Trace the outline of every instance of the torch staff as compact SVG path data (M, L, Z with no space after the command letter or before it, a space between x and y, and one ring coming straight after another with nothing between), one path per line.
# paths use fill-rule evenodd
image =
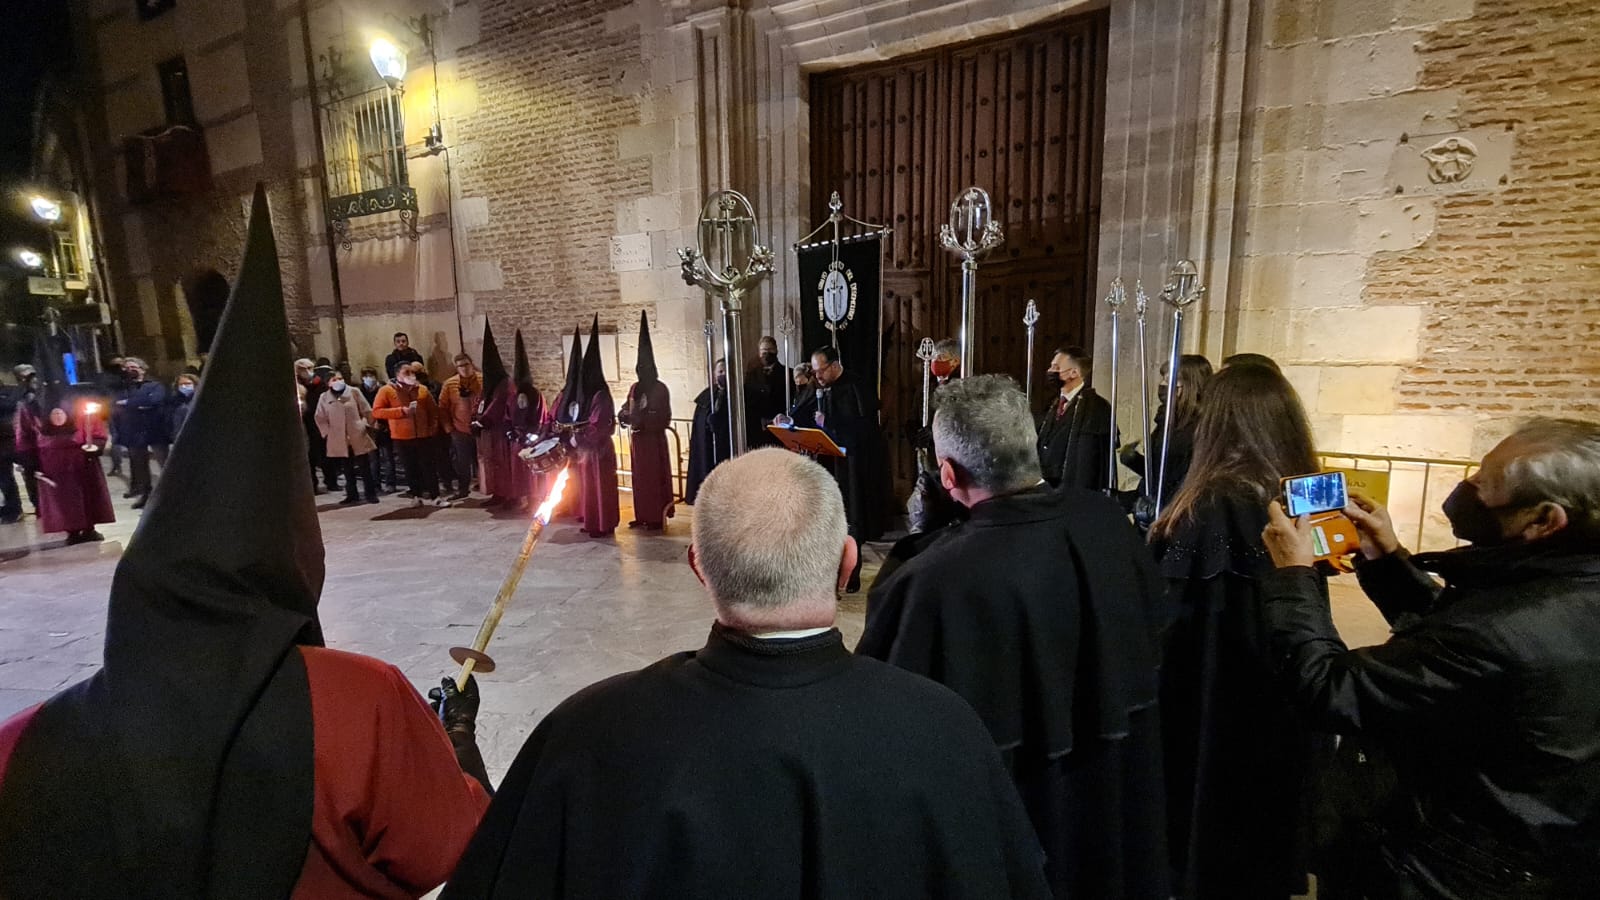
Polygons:
M468 679L474 670L486 673L492 672L495 667L494 661L484 652L502 619L526 569L529 559L552 515L555 505L559 502L569 475L568 467L563 466L546 498L534 515L518 553L478 631L471 647L454 647L449 653L461 667L456 679L458 689L465 690Z

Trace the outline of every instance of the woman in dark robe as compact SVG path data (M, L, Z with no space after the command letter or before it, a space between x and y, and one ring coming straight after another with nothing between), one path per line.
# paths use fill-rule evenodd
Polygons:
M60 384L51 384L37 412L32 404L19 404L15 426L17 450L37 460L38 506L41 533L67 532L67 544L104 540L94 525L116 521L104 473L98 459L109 437L100 417L75 408L75 402L65 394Z
M1121 464L1140 475L1138 489L1119 493L1124 508L1135 515L1136 523L1147 531L1153 517L1156 480L1160 480L1163 505L1170 503L1181 487L1192 463L1201 391L1214 372L1209 360L1204 355L1186 354L1180 357L1177 383L1174 389L1174 406L1176 411L1170 435L1171 444L1162 469L1165 432L1167 384L1158 387L1159 405L1152 422L1147 448L1130 443L1119 451ZM1146 464L1145 448L1149 451L1148 461L1152 480L1147 483L1143 477ZM1165 382L1168 364L1163 363L1161 369Z
M704 481L715 467L731 456L730 412L727 402L726 371L725 360L718 359L714 367L715 390L708 388L695 397L695 413L691 431L689 467L685 489L685 503L692 506Z
M636 371L639 380L630 388L629 395L617 417L630 431L632 497L635 517L629 524L629 528L664 529L665 519L675 515L671 476L671 463L666 433L671 423L671 401L669 389L659 380L645 314L641 312L641 329Z
M1306 892L1311 820L1309 789L1311 761L1330 740L1311 731L1273 676L1258 580L1274 568L1261 539L1268 502L1278 495L1280 479L1318 470L1308 419L1294 390L1279 374L1256 366L1221 372L1206 385L1195 435L1195 460L1186 480L1151 530L1151 542L1169 590L1173 619L1166 636L1160 701L1167 787L1169 842L1180 897L1189 900L1281 900Z

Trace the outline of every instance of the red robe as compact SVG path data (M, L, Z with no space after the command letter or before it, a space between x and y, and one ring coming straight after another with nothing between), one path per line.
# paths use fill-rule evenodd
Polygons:
M311 845L291 900L332 900L336 898L416 898L449 878L488 805L488 795L477 781L461 772L447 735L424 700L396 668L377 659L324 648L302 647L310 689L314 735L314 798ZM14 747L37 710L35 705L0 725L0 783Z
M615 407L609 391L603 390L594 394L591 400L588 427L579 430L575 440L580 453L579 510L584 526L583 530L592 537L602 537L613 533L620 520L617 481L617 461L612 439L616 429Z
M26 404L18 408L15 427L16 446L19 452L35 452L39 461L39 507L40 530L45 533L88 531L96 525L116 521L105 477L97 456L81 449L88 444L104 445L107 439L105 425L98 416L78 416L75 429L67 433L49 434L44 429L45 425Z
M477 417L482 429L477 439L482 492L502 501L519 499L520 483L516 478L517 467L522 464L516 459L517 449L507 435L510 424L510 411L514 402L515 388L509 379L504 379L491 395L486 395L481 402Z
M542 502L549 487L549 479L544 476L536 476L528 464L518 456L521 450L534 446L544 432L546 416L544 397L536 388L529 391L527 409L518 408L516 404L517 395L514 388L508 405L510 426L515 438L512 444L513 477L517 486L517 496L519 500L526 499L533 507Z
M639 524L648 527L663 527L665 519L674 516L674 499L671 476L672 470L666 432L671 422L670 394L666 385L656 380L647 389L638 383L633 384L620 416L629 424L631 437L631 480L635 518Z

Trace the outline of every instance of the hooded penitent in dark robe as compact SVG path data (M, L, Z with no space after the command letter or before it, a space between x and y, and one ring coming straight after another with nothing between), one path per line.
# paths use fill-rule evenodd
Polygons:
M46 533L66 532L70 535L93 531L95 525L116 521L99 454L109 438L99 415L84 415L81 402L69 396L61 379L46 386L36 412L34 404L19 404L15 422L15 440L19 453L37 461L39 531Z
M73 897L256 898L417 895L447 876L488 802L482 788L462 773L443 729L404 677L385 663L323 649L316 608L323 578L323 553L294 383L278 264L263 188L257 188L241 270L218 332L195 406L113 578L102 667L96 674L0 726L0 895L12 900Z
M481 488L496 506L514 502L519 499L515 470L518 463L515 457L516 449L508 436L511 405L514 401L515 391L486 318L484 330L482 354L483 370L483 392L476 411L475 421L478 426L477 442L480 465Z
M674 514L671 461L666 433L671 423L671 400L669 390L658 378L646 315L641 311L640 340L636 369L639 380L630 388L629 395L618 417L630 430L632 497L636 519L629 525L658 529Z
M851 371L844 371L831 385L813 387L800 396L791 415L796 427L814 428L814 414L820 411L824 417L822 428L836 444L848 452L845 458L818 458L833 473L844 499L850 535L860 541L877 540L887 528L891 500L886 450L878 417L878 402L871 386L861 383Z
M575 433L582 426L583 400L583 341L580 328L575 327L573 334L564 384L554 403L546 407L546 432L559 436L576 450ZM582 517L582 483L583 469L575 457L568 465L569 479L561 502L557 508L557 513L569 513L581 521Z
M690 450L685 488L685 504L693 505L702 484L716 466L731 457L729 409L725 381L719 379L714 390L702 390L695 400L695 411L691 429Z
M873 589L868 603L866 629L856 651L940 681L968 700L988 727L1028 810L1046 855L1046 871L1056 896L1119 900L1165 900L1169 898L1158 703L1160 601L1163 587L1142 540L1112 500L1080 490L1057 491L1041 486L977 503L963 521Z
M1166 641L1161 694L1171 848L1179 896L1186 898L1283 898L1306 892L1311 828L1310 765L1328 749L1331 739L1313 733L1274 673L1259 581L1274 568L1261 539L1268 499L1247 488L1211 494L1170 537L1153 542L1160 570L1168 583L1173 620Z
M1038 847L991 743L969 706L938 685L848 653L837 630L798 639L760 640L715 625L705 646L589 687L551 711L524 745L444 896L445 900L536 898L870 898L880 900L1047 898Z
M593 537L602 537L613 533L620 520L616 454L612 439L616 429L615 405L605 378L600 357L598 317L596 315L584 354L581 384L584 401L579 417L584 426L577 431L574 437L582 471L580 508L584 532Z
M543 437L546 415L545 403L542 393L533 385L530 366L521 330L515 332L515 369L513 377L514 388L510 411L510 425L509 438L516 453L535 446ZM519 497L535 505L541 503L548 488L548 478L535 475L529 465L519 457L515 457L514 473L521 492Z

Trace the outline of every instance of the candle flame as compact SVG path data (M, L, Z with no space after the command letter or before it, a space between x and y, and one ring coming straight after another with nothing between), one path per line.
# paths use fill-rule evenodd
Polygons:
M561 499L568 480L569 472L568 467L563 467L559 473L546 499L537 509L535 516L542 524L547 525L552 517L554 509Z
M94 415L100 412L101 406L98 402L86 402L84 406L84 415Z

